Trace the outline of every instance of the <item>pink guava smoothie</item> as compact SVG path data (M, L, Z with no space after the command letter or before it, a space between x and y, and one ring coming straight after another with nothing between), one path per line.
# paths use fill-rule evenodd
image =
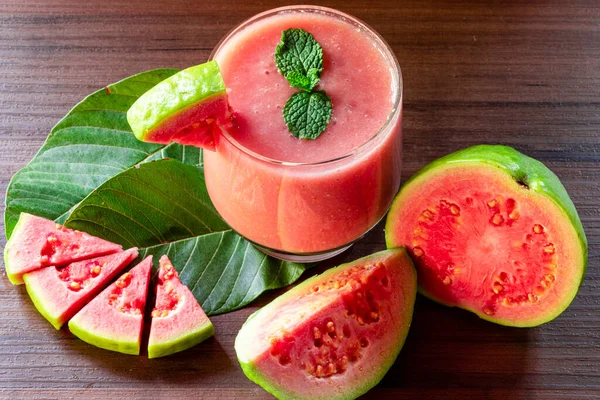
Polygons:
M329 9L289 7L285 9L260 15L241 25L214 50L213 57L219 63L233 113L233 121L220 138L216 152L204 151L206 182L212 201L223 218L239 233L261 246L280 252L299 254L326 252L346 246L362 236L383 217L399 187L401 151L401 93L399 69L393 55L383 41L369 29L351 17ZM296 91L277 70L273 56L283 30L290 28L301 28L311 33L323 48L324 63L318 90L325 90L332 100L333 108L331 121L323 134L315 140L300 140L290 134L283 119L282 110L288 98Z

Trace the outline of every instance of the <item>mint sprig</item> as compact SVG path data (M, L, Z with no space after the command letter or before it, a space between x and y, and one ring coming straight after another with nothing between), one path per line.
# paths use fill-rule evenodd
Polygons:
M323 58L323 53L322 48L310 33L298 28L292 28L283 31L280 44L278 45L274 56L277 68L288 81L292 87L300 88L308 92L312 91L319 81L322 70Z
M316 139L326 128L330 120L332 111L332 104L330 98L326 95L325 91L320 91L310 92L301 91L294 93L286 103L283 112L285 122L292 135L300 139Z
M310 33L298 28L292 28L282 31L281 43L277 46L274 57L278 69L290 84L291 86L303 90L292 95L285 104L283 111L284 120L291 134L300 139L316 139L324 132L331 118L332 110L331 100L324 91L314 91L320 80L320 74L323 69L323 49Z

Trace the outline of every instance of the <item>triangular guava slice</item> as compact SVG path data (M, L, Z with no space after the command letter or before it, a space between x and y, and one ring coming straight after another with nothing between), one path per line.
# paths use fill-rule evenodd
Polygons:
M156 291L156 303L152 315L152 319L148 349L148 358L155 358L169 355L189 348L203 341L214 334L214 327L189 289L181 283L177 273L168 257L164 255L160 260L159 280Z
M51 267L39 269L25 274L23 278L28 292L36 308L56 329L60 329L62 325L74 315L92 298L101 291L103 287L136 258L138 254L137 248L133 248L126 251L72 263L64 267Z
M139 140L147 142L166 144L173 142L199 147L210 150L215 150L220 133L220 128L229 118L229 109L225 85L221 76L219 67L216 61L209 62L188 68L177 73L159 83L142 95L130 108L127 113L127 118L134 134Z
M5 267L9 280L14 284L23 284L22 274L47 266L63 266L72 262L117 252L122 250L121 246L76 230L69 229L48 219L25 213L21 213L20 217L10 238L6 244L4 253Z
M147 297L152 265L152 256L148 256L143 261L120 277L76 314L69 322L69 328L72 333L84 341L98 347L127 354L139 355L144 319L144 311Z
M405 249L399 248L377 253L331 269L296 286L250 316L236 337L235 350L242 368L247 377L278 398L326 400L357 398L378 383L393 364L405 341L411 322L417 288L416 271Z

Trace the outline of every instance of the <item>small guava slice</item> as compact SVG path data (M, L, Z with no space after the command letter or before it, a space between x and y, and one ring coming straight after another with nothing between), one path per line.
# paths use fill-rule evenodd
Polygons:
M129 271L121 275L118 279L78 312L68 323L70 331L81 340L98 347L127 354L139 355L144 321L144 312L152 267L152 256L149 256Z
M63 324L79 311L86 303L100 292L113 278L136 258L138 254L137 247L128 250L104 256L72 263L64 267L51 267L39 269L25 274L23 278L29 295L38 311L57 329L61 328Z
M122 250L121 246L76 230L69 229L48 219L25 213L21 213L14 230L4 249L5 270L9 279L13 284L23 284L23 274L43 267L54 266L62 266L80 260L117 252Z
M180 280L177 272L167 256L163 255L160 260L159 279L156 289L156 303L152 313L152 318L148 348L148 358L156 358L165 356L188 349L210 337L214 334L214 327L191 292Z
M147 142L166 144L173 142L199 147L210 150L215 150L220 133L220 127L228 121L229 115L229 109L225 85L221 76L219 67L216 61L209 62L182 70L159 83L139 97L127 112L127 119L134 134L139 140Z
M239 362L247 377L278 398L287 399L353 399L365 393L380 381L394 362L404 343L411 323L417 288L416 271L404 247L380 252L331 269L296 286L250 316L236 337L235 348Z
M574 298L583 279L587 261L587 241L575 207L558 178L542 163L505 146L481 145L458 151L432 162L405 183L395 200L387 217L386 236L388 247L404 245L408 248L418 270L420 293L445 305L459 307L473 312L482 318L499 324L522 327L535 326L552 320L564 311Z

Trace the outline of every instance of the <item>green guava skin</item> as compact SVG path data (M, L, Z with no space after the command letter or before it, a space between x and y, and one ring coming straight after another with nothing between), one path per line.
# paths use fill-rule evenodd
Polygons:
M127 113L128 122L138 140L145 141L147 133L180 111L203 100L207 100L212 97L224 94L226 89L217 62L213 60L203 64L191 67L181 71L159 83L139 97L135 103L130 107Z
M530 191L550 199L560 210L565 218L573 227L576 233L583 257L583 261L580 267L580 278L576 284L571 287L568 302L554 312L533 320L518 322L507 321L489 316L477 310L467 310L476 313L482 319L501 325L517 327L534 327L550 321L557 317L567 308L574 298L583 280L587 266L588 254L588 244L583 227L575 207L566 190L557 176L541 162L523 154L510 147L501 145L476 145L444 156L428 164L414 175L402 186L391 207L386 222L386 243L388 248L398 246L393 235L395 224L403 222L393 218L400 206L399 200L404 193L409 193L414 187L426 182L428 178L435 174L443 173L446 168L461 164L478 164L484 167L497 168L512 177L515 181L528 187ZM453 308L455 304L448 304L436 298L419 286L419 293L432 300Z
M27 284L25 287L27 292L35 307L38 311L56 330L60 330L64 324L64 321L61 321L50 314L47 310L44 304L51 300L41 298L36 291L32 290ZM25 282L26 284L27 277L25 273Z
M205 324L199 329L193 332L186 332L180 336L170 341L148 346L148 358L150 359L162 357L186 350L200 343L214 335L215 331L213 324L208 319Z
M69 329L73 335L77 336L80 339L94 346L104 349L118 352L131 355L139 355L140 351L139 344L138 342L120 338L117 336L113 336L109 337L97 335L79 326L71 320L68 324Z
M17 234L10 237L5 245L4 252L4 256L5 270L8 278L10 282L14 285L19 285L24 283L23 279L22 274L18 274L12 273L13 269L11 266L9 253L14 241L14 238L12 242L11 239L12 238L20 236ZM26 223L21 216L13 229L13 233L18 232L21 225Z
M401 247L382 251L330 269L319 275L313 276L280 296L264 307L253 313L244 324L236 337L235 348L239 363L247 378L254 382L279 399L303 400L307 398L285 389L284 383L280 383L260 371L252 360L245 360L241 355L242 350L239 338L245 334L251 321L262 313L267 312L271 309L279 307L319 282L324 282L355 266L372 264L380 261L385 263L393 259L402 259L398 262L407 267L402 276L402 283L406 290L407 296L403 299L406 303L405 312L403 319L402 330L395 335L395 342L389 344L388 351L381 359L377 360L380 367L376 374L358 383L349 382L354 385L348 385L348 391L344 393L324 393L316 397L311 397L311 400L349 400L357 398L367 392L379 383L393 364L405 343L410 327L412 319L417 290L417 277L415 267L405 247Z

